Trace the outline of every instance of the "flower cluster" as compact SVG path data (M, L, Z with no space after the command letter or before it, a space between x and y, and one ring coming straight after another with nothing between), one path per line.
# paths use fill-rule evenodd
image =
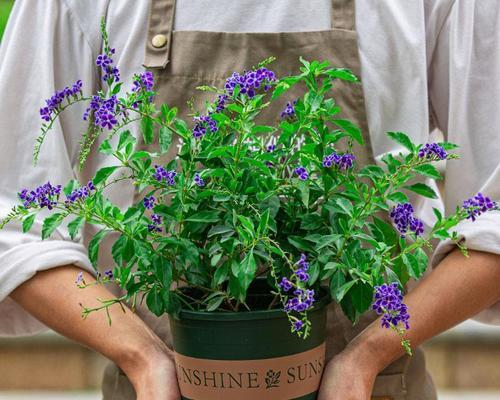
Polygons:
M23 204L26 209L37 206L41 208L47 207L51 211L56 204L61 191L61 185L54 186L49 182L39 186L33 190L24 189L18 194L20 199L23 201Z
M114 278L113 270L109 269L107 271L106 269L102 275L99 271L96 275L96 280L99 282L103 282L112 281ZM88 286L84 278L83 273L81 270L77 275L75 282L78 287L80 288L84 288Z
M322 164L325 168L328 168L335 164L337 166L341 169L348 170L346 169L352 168L353 164L355 160L355 156L351 153L339 154L335 152L324 157Z
M137 92L143 89L146 91L151 91L153 90L154 82L154 76L152 72L150 71L145 71L136 76L133 82L132 90L133 92Z
M120 79L120 74L118 68L113 65L113 59L109 56L115 54L115 48L109 48L107 54L99 54L96 59L96 65L101 68L104 73L102 79L105 81L118 82Z
M193 135L195 138L199 138L205 135L209 131L212 133L216 133L218 130L218 126L216 121L209 115L202 115L194 118L195 124L193 131Z
M395 328L402 324L407 331L409 328L409 319L408 308L403 302L403 296L396 283L392 283L390 284L385 284L375 287L374 301L372 307L378 315L382 315L382 321L381 319L382 326L386 328L395 327Z
M146 197L143 199L143 203L145 208L150 210L153 209L156 200L154 196L149 196L151 197Z
M417 218L413 216L414 209L410 203L399 203L391 210L390 215L396 225L398 230L401 234L404 237L408 230L412 231L417 236L421 235L424 231L424 226L422 221Z
M82 80L78 80L70 87L66 87L62 90L55 92L49 99L45 100L46 104L45 107L40 108L40 115L43 120L48 122L52 119L53 114L60 110L62 102L66 99L70 102L71 98L77 99L82 93Z
M295 311L298 312L304 312L310 309L313 305L315 300L314 298L315 292L311 289L304 289L298 288L293 291L294 297L290 298L285 305L284 310L287 312Z
M467 218L473 221L483 213L493 209L497 208L497 204L488 197L483 195L481 192L476 195L463 202L463 209L468 213Z
M447 153L445 149L440 145L436 143L428 144L430 143L426 144L419 150L418 155L421 158L425 158L429 159L435 157L440 160L442 160L446 159L447 155Z
M294 172L299 176L299 179L303 180L307 180L309 176L309 174L306 169L302 166L298 166L300 167L295 168Z
M194 177L194 181L196 185L200 187L204 187L205 186L205 182L202 177L201 177L199 173L195 173Z
M78 200L82 200L86 198L96 189L92 181L89 181L86 185L72 191L67 197L65 202L66 206L74 203Z
M177 174L174 170L168 171L163 167L161 166L155 165L155 172L153 173L153 177L156 181L161 182L165 181L168 185L172 186L175 185L175 178Z
M152 214L151 217L151 221L152 221L147 227L149 232L160 232L163 230L159 227L162 223L162 217L157 214Z
M309 275L307 272L309 268L309 264L307 261L306 255L301 253L301 257L297 264L299 268L295 271L295 274L298 280L303 282L307 282L309 279Z
M83 116L83 120L87 120L92 110L94 114L94 125L103 128L111 129L118 124L117 116L121 110L121 107L118 100L116 95L111 96L109 99L104 99L94 94L91 101L89 106L86 110Z
M297 101L296 100L293 102L287 102L287 103L284 109L281 113L281 118L283 119L288 118L293 118L291 117L295 116L295 110L294 105L295 105Z
M235 72L226 80L225 89L229 95L233 95L236 86L239 86L240 89L239 94L246 94L250 98L254 97L258 89L263 88L265 92L271 88L270 84L277 80L274 72L264 67L256 70L247 71L242 75L236 72Z

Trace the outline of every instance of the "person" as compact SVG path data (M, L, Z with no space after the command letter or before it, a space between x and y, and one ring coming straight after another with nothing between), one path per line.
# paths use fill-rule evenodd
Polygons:
M103 84L93 65L102 47L99 29L100 17L105 16L112 46L118 49L114 60L125 80L144 66L155 72L159 101L182 107L200 84L221 84L229 73L246 69L269 56L277 56L276 71L279 75L296 72L299 56L330 60L335 66L352 68L363 84L334 93L347 116L361 126L371 146L359 158L379 160L386 152L398 153L401 149L386 138L385 131L404 130L417 143L428 142L430 129L438 126L449 141L460 145L461 160L447 163L443 203L445 212L453 211L462 201L480 191L500 201L499 133L500 121L500 2L493 0L423 0L408 2L357 0L269 0L260 3L253 0L176 0L99 0L17 0L0 49L0 91L3 95L0 111L1 172L0 213L5 214L16 201L16 193L23 187L33 187L48 180L61 184L74 177L86 182L107 161L95 151L82 171L77 168L79 143L84 126L81 116L85 106L65 114L47 137L38 167L32 168L32 149L41 124L35 114L45 96L75 80L83 79L85 95L92 93ZM88 227L80 241L70 241L63 229L58 229L52 240L40 241L41 221L37 221L28 235L13 225L0 233L0 334L7 335L32 334L48 327L105 355L116 365L107 369L103 384L103 399L179 399L167 319L154 317L144 310L123 313L118 306L111 309L112 326L103 314L91 314L85 321L81 317L80 303L90 307L117 293L98 285L80 291L73 281L80 270L88 281L93 273L84 248L92 232ZM448 241L440 243L432 258L433 271L404 298L413 318L407 339L415 346L472 316L493 323L500 322L500 212L496 211L459 225L458 232L470 251L467 259ZM332 307L330 319L329 361L324 372L319 400L364 400L372 397L397 399L436 399L436 393L420 352L407 359L397 336L371 317L352 329ZM133 188L123 185L107 194L114 203L126 207L136 200ZM104 245L102 266L106 265L112 237Z

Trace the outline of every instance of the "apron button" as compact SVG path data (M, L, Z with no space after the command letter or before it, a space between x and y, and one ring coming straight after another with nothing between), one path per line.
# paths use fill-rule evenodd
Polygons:
M162 47L166 44L167 40L167 38L166 36L162 34L157 34L159 35L155 35L152 39L152 43L153 47L157 48L161 48Z

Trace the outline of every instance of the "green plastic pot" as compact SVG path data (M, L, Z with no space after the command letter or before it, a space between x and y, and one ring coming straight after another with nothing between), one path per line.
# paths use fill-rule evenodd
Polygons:
M235 312L202 312L182 310L178 318L170 318L171 329L173 337L173 345L176 355L177 374L182 395L184 400L222 400L227 399L248 400L252 399L267 400L311 400L316 399L322 372L324 367L326 327L326 307L330 300L326 291L308 315L313 327L310 336L306 339L299 338L295 333L291 333L289 323L285 313L279 309ZM264 289L265 281L259 281L256 285L258 292Z

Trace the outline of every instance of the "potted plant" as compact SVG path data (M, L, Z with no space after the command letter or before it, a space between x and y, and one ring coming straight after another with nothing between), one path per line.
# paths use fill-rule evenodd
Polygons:
M153 74L148 71L135 75L133 87L124 92L103 23L104 52L95 61L103 73L107 89L90 97L82 96L82 81L55 93L39 111L44 122L34 151L37 160L44 138L62 111L77 102L90 102L84 117L90 125L82 140L81 165L100 135L99 151L114 159L114 165L99 169L90 183L68 182L66 186L46 184L19 192L20 205L16 205L1 225L19 219L25 232L29 230L39 212L50 210L43 224L42 239L46 239L67 219L69 234L73 239L86 222L101 228L88 244L89 259L96 268L100 241L111 232L120 233L111 250L116 265L96 278L97 283L115 282L125 294L94 309L83 308L83 316L126 302L132 309L143 300L154 315L170 314L180 390L185 399L255 398L270 399L315 399L325 362L326 309L330 301L338 302L352 323L370 308L382 316L382 324L398 333L407 352L411 353L411 345L403 336L409 327L409 313L402 301L402 292L409 278L419 279L426 270L431 239L458 239L452 228L465 218L474 219L480 214L498 206L480 193L446 218L435 208L436 224L426 232L408 200L407 191L434 198L434 190L422 183L410 182L418 175L440 180L440 175L433 163L457 158L450 143L415 144L402 132L387 133L406 150L397 157L387 154L382 160L386 167L371 165L357 166L352 144L364 145L360 130L349 121L339 118L340 108L330 95L336 80L358 81L349 70L331 67L328 62L300 60L300 72L297 76L275 77L268 60L247 71L230 75L224 88L204 87L199 89L214 93L214 100L202 114L195 113L192 129L178 116L176 107L154 105ZM105 188L127 178L144 194L140 202L122 211L104 196ZM273 102L281 102L284 108L275 125L259 125L259 114ZM159 151L136 149L137 139L125 128L138 119L145 144ZM177 157L165 165L156 160L170 149L176 139L181 141ZM300 98L283 100L289 87L302 84L305 93ZM76 282L83 288L95 282L85 282L80 274Z

